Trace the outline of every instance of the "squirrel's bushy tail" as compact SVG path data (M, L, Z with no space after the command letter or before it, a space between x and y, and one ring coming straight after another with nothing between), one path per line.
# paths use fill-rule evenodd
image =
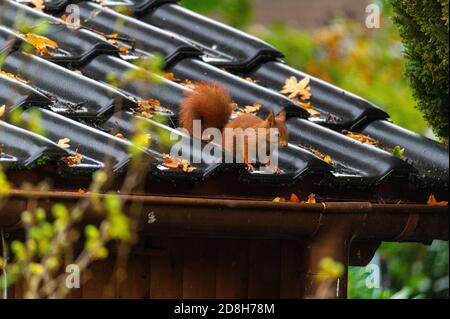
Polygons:
M195 85L194 91L186 93L182 102L180 112L180 125L187 130L193 136L193 120L201 120L201 132L208 128L216 128L222 131L228 122L233 110L230 94L224 87L216 83L211 84L202 82Z

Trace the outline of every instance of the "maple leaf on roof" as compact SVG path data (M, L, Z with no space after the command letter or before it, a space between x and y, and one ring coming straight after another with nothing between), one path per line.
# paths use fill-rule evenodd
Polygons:
M256 114L262 107L262 105L260 103L256 102L252 105L250 105L243 107L245 108L237 108L234 112L233 111L234 115L245 114Z
M293 76L286 80L285 85L281 91L282 94L288 95L288 97L292 99L294 98L298 98L302 100L309 100L311 97L311 89L309 85L310 81L310 77L306 77L298 82L297 77Z
M54 54L55 53L50 50L53 49L58 49L59 45L54 41L44 36L38 35L31 33L26 33L28 34L23 34L22 37L35 48L38 54L42 55L53 56Z

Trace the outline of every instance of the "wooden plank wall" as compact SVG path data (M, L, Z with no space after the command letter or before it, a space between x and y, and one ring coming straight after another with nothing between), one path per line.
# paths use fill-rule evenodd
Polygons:
M151 249L139 251L131 256L128 262L128 271L126 279L119 284L111 280L115 261L109 260L95 263L83 276L82 288L72 291L70 298L84 298L159 299L182 298L188 299L205 298L231 299L238 298L302 298L302 246L299 242L271 240L231 239L186 238L153 238L147 241ZM14 298L21 298L23 289L18 285L15 289Z

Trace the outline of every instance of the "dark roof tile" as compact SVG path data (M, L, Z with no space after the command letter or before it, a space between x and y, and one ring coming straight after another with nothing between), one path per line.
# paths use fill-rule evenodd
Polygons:
M0 74L0 106L5 105L8 110L11 111L18 107L34 105L35 106L46 106L52 103L45 95L29 86L27 84L13 78Z
M16 168L29 167L37 163L38 160L44 158L56 158L60 156L69 155L66 151L50 140L40 135L33 133L28 130L0 121L0 143L2 150L0 157L0 165L11 166Z
M310 80L310 86L313 93L311 102L314 108L323 113L323 115L329 117L328 122L340 128L346 128L352 130L356 129L373 120L390 118L388 114L373 104L349 92L325 82L310 75L295 69L283 63L274 61L266 63L262 65L254 71L248 74L253 80L258 81L259 84L278 92L282 89L287 79L293 76L299 80L309 76Z
M183 58L188 57L198 56L202 53L184 40L175 34L165 31L130 17L118 13L113 10L91 2L83 2L79 4L80 12L80 18L83 25L89 28L97 30L107 35L118 34L123 38L129 39L124 43L143 51L148 54L155 53L162 54L165 58L168 65L175 63Z
M43 157L56 164L63 180L72 174L83 176L88 180L92 172L104 166L107 158L117 173L126 168L132 157L131 142L115 136L118 132L129 138L136 132L138 119L146 122L153 143L142 152L149 161L148 173L155 178L151 189L158 189L159 185L199 184L202 194L192 188L192 192L202 196L212 193L216 196L228 194L258 197L277 196L274 191L319 190L330 192L335 200L350 198L349 191L357 198L376 199L383 190L390 200L414 200L414 192L418 189L429 191L448 189L448 148L390 123L386 113L368 101L290 67L279 60L281 53L262 41L225 25L193 13L167 0L144 1L124 0L110 5L124 4L135 10L135 17L128 17L103 6L85 1L79 3L84 28L73 30L58 19L9 0L3 0L0 16L0 43L0 50L7 54L2 70L24 78L26 83L0 74L0 105L5 104L8 112L19 106L24 107L22 128L0 121L0 165L11 167L30 167ZM195 143L176 128L179 106L184 94L189 88L160 76L151 75L160 79L158 84L137 80L126 80L128 72L140 69L132 60L137 57L150 57L155 53L162 54L166 61L166 72L173 72L178 80L220 82L229 90L235 102L242 106L259 103L263 106L259 116L263 117L271 110L278 112L284 108L289 112L290 145L279 151L279 173L257 168L254 173L247 172L241 164L208 164L204 160L196 161L206 146L199 142ZM24 40L12 30L22 14L33 24L43 20L50 24L47 36L59 44L60 50L53 56L37 56L20 52L19 43ZM312 105L323 114L320 119L309 118L309 114L279 92L289 76L311 77ZM168 153L172 146L180 140L186 145L194 144L189 155L183 154L198 169L191 174L163 168L163 153ZM172 112L152 119L139 118L131 112L137 105L136 100L157 99ZM361 131L383 143L379 148L360 143L341 134L342 129ZM42 126L47 131L44 137L28 131L27 121L38 112ZM60 17L68 0L46 1L48 11ZM118 33L118 44L130 47L129 53L120 57L118 47L105 40L104 36ZM78 153L83 157L82 163L69 166L59 157ZM405 148L405 160L393 156L387 149L398 145ZM333 161L331 166L314 154L310 147L330 156ZM55 144L61 138L70 138L70 148L66 151ZM221 184L223 178L239 185L227 184L212 191L211 183ZM125 84L115 89L111 76ZM157 192L175 192L174 187L162 188ZM257 83L245 80L248 75ZM73 72L74 68L80 69L81 74ZM167 139L172 133L174 140Z
M18 28L24 25L33 32L35 30L45 30L41 34L58 43L59 47L53 55L46 57L50 60L60 63L77 65L82 63L94 56L101 53L118 54L118 49L107 41L99 34L84 29L72 28L65 24L62 20L44 13L36 11L29 7L10 0L3 0L2 5L2 10L0 10L0 23L19 32Z
M49 97L54 102L49 106L53 111L70 117L87 118L91 118L96 119L109 113L112 113L114 108L130 108L136 106L135 102L131 100L126 96L110 87L88 78L36 56L20 52L13 52L6 58L2 67L4 71L12 73L26 79L30 85Z
M264 62L276 59L284 56L281 52L265 42L257 38L221 23L200 15L175 4L164 4L155 9L150 11L141 19L144 21L154 25L162 29L170 31L187 39L197 46L200 47L205 54L205 59L212 64L238 70L247 70Z

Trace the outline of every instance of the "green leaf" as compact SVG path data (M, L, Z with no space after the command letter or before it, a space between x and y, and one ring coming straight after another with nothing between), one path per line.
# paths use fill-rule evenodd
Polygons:
M405 154L405 149L400 147L401 146L397 146L392 150L392 154L395 156L400 158L404 158Z

